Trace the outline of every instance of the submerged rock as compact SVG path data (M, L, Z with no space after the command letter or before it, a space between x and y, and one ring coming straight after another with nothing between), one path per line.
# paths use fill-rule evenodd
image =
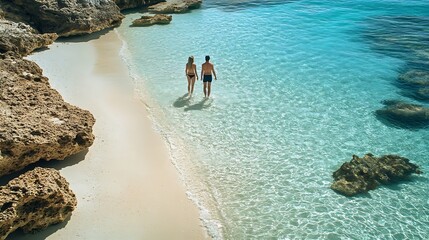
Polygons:
M42 76L42 70L33 62L8 54L0 54L0 176L19 170L30 164L42 159L47 160L56 159L61 160L68 156L83 151L93 144L94 137L91 130L95 120L90 112L80 109L65 102L57 91L51 88L46 77Z
M114 1L118 6L121 10L133 8L147 6L162 2L166 1L164 0L114 0Z
M153 16L143 16L139 19L137 19L132 22L132 26L150 26L156 24L168 24L172 21L172 17L171 15L161 14L157 14Z
M58 35L54 33L42 34L38 34L34 29L27 25L23 23L16 23L11 21L5 20L0 20L0 53L4 53L8 51L12 51L24 56L27 55L36 49L45 47L50 44L51 44L57 39Z
M425 127L429 125L429 108L425 107L421 105L405 103L405 102L390 100L392 101L385 101L383 102L386 106L382 109L376 111L377 116L383 119L388 121L393 124L400 127Z
M59 1L55 0L11 0L4 3L6 9L7 7L9 17L28 23L42 33L56 33L60 36L66 36L77 35L99 31L103 29L119 25L124 16L120 13L120 9L113 1L107 0L63 0Z
M196 9L200 7L202 3L202 0L169 0L171 1L163 2L150 6L148 9L149 12L156 13L170 14L173 13L183 13L193 9Z
M417 99L424 100L429 100L429 87L424 87L417 89L416 94L415 94Z
M429 71L417 70L410 70L405 73L400 75L398 78L400 82L405 84L418 86L429 87Z
M418 166L409 162L409 159L394 155L386 155L378 158L369 153L360 158L354 154L351 161L343 164L338 170L333 173L334 182L331 186L332 189L347 196L351 196L369 191L375 189L380 184L384 184L400 180L405 178L413 173L420 174L421 172Z
M10 181L7 185L0 187L0 239L4 239L11 233L20 227L25 232L30 232L45 228L50 225L62 222L71 216L72 212L77 204L76 198L74 194L69 188L68 182L60 175L58 170L53 169L38 168L29 171Z

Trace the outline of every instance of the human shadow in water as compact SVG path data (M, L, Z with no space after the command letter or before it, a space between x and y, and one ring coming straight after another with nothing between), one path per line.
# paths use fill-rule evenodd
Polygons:
M197 110L201 110L207 108L209 108L211 106L212 100L207 98L204 98L199 102L195 104L189 106L184 109L184 111Z
M187 93L182 96L176 99L174 103L173 104L174 107L179 108L184 107L189 105L190 101L190 96L189 98Z

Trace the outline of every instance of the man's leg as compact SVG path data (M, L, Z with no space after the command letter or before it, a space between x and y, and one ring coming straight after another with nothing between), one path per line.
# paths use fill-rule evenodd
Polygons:
M208 82L208 91L207 89L208 95L207 93L208 97L210 97L211 89L211 82Z
M204 82L203 84L203 88L204 96L207 97L207 82Z

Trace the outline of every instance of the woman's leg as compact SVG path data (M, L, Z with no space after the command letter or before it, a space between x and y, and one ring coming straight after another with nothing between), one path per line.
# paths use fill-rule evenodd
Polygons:
M188 87L188 96L191 92L191 81L192 81L190 77L188 76L187 75Z
M191 81L191 91L190 89L191 96L193 94L195 82L196 80L194 76Z

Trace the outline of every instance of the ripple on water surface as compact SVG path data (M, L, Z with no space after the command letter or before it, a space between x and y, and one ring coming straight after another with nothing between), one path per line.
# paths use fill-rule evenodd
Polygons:
M222 221L224 238L231 239L375 239L423 239L429 235L429 181L425 174L413 177L401 184L380 187L375 191L353 198L346 198L328 189L332 181L331 173L354 154L361 156L365 153L402 155L421 165L424 172L429 170L428 148L429 132L426 128L412 130L388 126L378 120L373 112L383 106L381 102L387 99L413 100L402 94L395 82L401 72L419 53L410 49L404 31L409 31L414 48L425 47L427 31L416 26L427 20L413 21L428 16L429 5L423 1L271 1L267 6L259 1L218 1L205 1L202 9L183 15L174 15L171 25L146 28L128 28L124 23L119 30L127 42L130 53L131 67L140 77L135 84L149 92L166 118L164 127L182 138L194 156L189 167L201 174L210 194L210 200L218 205L211 216ZM213 97L209 101L202 98L201 82L197 82L194 96L190 99L185 98L186 82L183 71L188 56L194 54L198 70L206 54L210 54L218 72L218 81L213 81ZM124 21L128 23L140 14L130 14ZM198 195L199 189L190 189ZM393 25L385 21L400 22Z

